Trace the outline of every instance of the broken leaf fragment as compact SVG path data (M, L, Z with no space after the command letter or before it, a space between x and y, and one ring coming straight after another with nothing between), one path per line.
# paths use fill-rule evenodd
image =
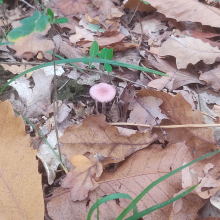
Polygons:
M72 164L75 168L67 174L67 175L61 184L63 188L70 188L71 190L71 200L74 201L80 200L79 201L85 200L88 195L88 192L93 190L98 187L98 183L94 180L94 176L99 177L100 177L103 170L101 163L97 161L95 162L90 160L86 157L82 155L76 155L71 158L71 162Z

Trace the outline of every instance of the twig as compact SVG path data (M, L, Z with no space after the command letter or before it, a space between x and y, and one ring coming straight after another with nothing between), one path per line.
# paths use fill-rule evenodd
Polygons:
M154 126L154 128L164 128L168 129L177 128L198 128L215 127L220 127L220 124L185 124L183 125L166 125ZM129 123L123 122L117 122L115 123L108 123L109 125L120 126L120 125L123 126L139 126L151 128L149 127L152 125L142 124Z
M57 91L57 86L58 88L57 81L56 71L55 56L55 47L53 50L53 54L54 70L54 88L53 105L54 116L55 128L56 136L57 140L57 144L60 160L62 163L62 157L61 152L59 139L58 126L57 119L59 114L58 109ZM54 30L54 26L52 24L52 30ZM51 35L51 39L53 39L52 37ZM56 45L55 42L54 44Z
M138 18L140 23L141 31L141 35L139 41L138 48L136 49L140 50L141 42L142 44L143 32L143 28L142 23L138 12ZM139 3L140 3L140 2L139 1Z
M36 8L24 0L18 0L24 3L28 6L35 10L36 10Z
M139 2L130 20L128 23L128 26L132 20L133 20L134 16L135 15L138 8L140 4L140 0L139 1Z

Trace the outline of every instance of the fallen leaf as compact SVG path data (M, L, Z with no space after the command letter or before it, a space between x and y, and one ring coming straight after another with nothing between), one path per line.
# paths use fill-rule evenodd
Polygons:
M70 36L70 38L69 38L71 43L76 43L76 42L81 40L79 39L84 39L86 41L94 41L94 33L92 33L89 31L83 28L81 28L75 27L76 33L76 34Z
M93 191L94 189L98 187L98 183L94 180L94 176L99 177L100 177L103 171L103 169L101 163L97 161L95 162L90 160L86 157L81 155L76 155L71 158L71 162L74 167L75 167L72 171L68 172L67 176L63 179L61 186L64 188L70 188L71 190L71 200L73 201L77 201L77 200L81 201L87 198L88 194L89 191Z
M106 157L111 157L116 163L124 160L124 158L141 149L149 146L153 142L158 139L156 134L152 134L148 131L145 133L137 133L128 137L120 136L118 131L116 127L109 125L105 122L105 116L101 114L99 115L95 115L89 116L85 119L83 121L82 125L74 125L70 126L65 130L64 135L59 140L65 145L62 149L62 153L66 155L68 159L75 155L82 155L87 152L91 153L89 159L93 159L93 156L99 153ZM107 165L108 162L103 161L102 164Z
M34 66L26 65L19 65L21 66L13 65L1 64L1 67L2 65L4 69L9 71L13 73L14 74L19 74L25 71L26 70L27 70L33 67Z
M155 80L149 82L148 85L148 86L156 89L160 91L164 89L165 88L169 89L168 90L168 91L172 91L173 89L173 83L175 79L175 73L171 73L169 72L165 74L169 75L167 76L163 76L159 79L155 79Z
M38 163L36 159L36 152L30 146L30 136L26 135L25 130L25 126L22 117L20 116L16 118L12 107L8 100L4 102L0 102L0 140L1 144L0 148L1 152L0 157L0 172L1 182L0 187L1 195L0 199L1 207L1 219L15 219L19 220L28 219L38 220L44 218L44 204L41 179L41 176L38 172Z
M201 39L196 39L191 37L179 38L172 36L166 40L162 45L161 47L160 54L162 56L170 55L176 57L176 64L178 69L185 68L186 68L189 63L195 64L201 60L205 63L208 64L212 64L215 62L216 58L220 57L220 50L216 47L211 47L209 43L205 43L200 40Z
M167 119L169 118L165 115L161 113L161 109L159 107L163 102L163 100L159 98L156 98L152 96L146 96L148 97L139 98L138 101L135 102L133 110L131 111L129 119L127 120L129 123L142 124L146 124L150 125L151 130L153 127L153 126L157 125L161 123L162 119ZM144 130L145 132L146 128L138 126L139 131L143 132Z
M53 75L47 76L45 74L43 70L39 70L34 72L32 76L34 80L35 85L33 89L31 88L30 87L30 82L24 76L20 77L14 81L10 84L13 88L15 88L18 93L20 103L19 108L14 108L17 110L21 112L27 117L35 117L42 114L42 110L45 111L47 110L45 108L49 107L51 103L51 90L52 88L50 86L54 76Z
M98 43L101 48L105 46L110 46L111 44L118 43L124 39L125 35L124 35L120 33L118 34L116 34L109 37L95 37L94 40L98 42ZM84 47L90 47L92 43L93 42L89 43L83 44Z
M167 146L164 150L160 145L154 145L136 152L124 161L116 170L112 171L105 169L99 180L99 185L94 191L89 193L88 199L78 202L70 202L70 192L65 191L61 188L56 189L54 192L54 197L48 202L47 207L49 216L55 220L62 218L68 219L72 216L77 220L86 219L89 210L92 205L96 203L96 199L114 193L128 193L133 199L140 193L151 183L172 170L182 166L183 162L188 162L194 159L193 151L183 143L176 144ZM137 204L138 212L146 209L172 198L174 194L178 192L182 189L181 182L181 172L180 172L163 181L149 191ZM183 205L181 210L174 215L174 219L183 220L194 220L197 216L198 210L202 207L205 202L198 195L190 194L183 198ZM124 199L119 199L119 203L113 200L99 206L100 219L104 219L108 220L115 219L128 205L131 201ZM168 220L172 209L172 203L143 217L143 220L150 219L159 219ZM204 163L199 163L199 162L189 167L195 171L195 175L200 175ZM95 211L92 216L92 220L98 219ZM214 170L215 176L218 176L219 167ZM215 160L219 165L218 159L219 155L215 156ZM131 211L125 218L133 214Z
M156 68L161 71L166 73L170 73L168 72L175 74L175 78L173 84L173 89L176 89L180 87L188 84L195 83L203 84L203 82L199 80L195 73L193 74L186 70L180 70L176 69L176 67L174 63L170 60L161 59L157 56L149 56L144 62L145 66L147 67L151 66Z
M154 18L150 18L150 20L147 16L145 19L146 20L141 21L142 26L143 30L143 34L151 34L153 32L159 32L161 30L166 30L168 28L164 23L163 24L161 20ZM132 32L136 33L141 34L141 27L140 23L137 23L132 31Z
M166 124L174 124L178 125L185 124L204 124L203 116L199 110L193 111L191 106L184 98L180 92L174 96L166 93L157 91L149 90L143 88L137 93L137 97L140 98L151 96L162 99L163 103L160 106L162 113L166 115L172 123L166 120ZM196 155L203 155L213 150L217 150L218 148L216 144L217 143L214 137L214 134L211 128L178 128L174 129L164 130L169 134L164 137L168 142L172 143L176 143L180 141L186 141L187 145L188 146L196 150ZM157 130L160 134L159 130Z
M5 16L7 19L8 24L10 24L14 21L20 20L21 19L25 17L21 10L22 9L19 9L18 7L12 10L6 10L5 15Z
M28 60L32 58L34 58L32 57L40 52L44 53L49 50L53 50L54 46L54 45L53 41L42 38L42 36L36 33L34 33L22 38L19 38L13 45L11 44L8 46L12 49L16 51L15 56L16 56L23 59L23 58Z
M219 34L209 33L200 32L191 30L187 30L189 31L183 31L182 34L183 32L186 36L193 37L199 39L200 39L204 42L207 43L205 42L211 43L209 44L213 47L218 46L219 48L220 44L218 41L216 41L208 40L211 38L218 37L220 36Z
M217 67L200 75L199 79L212 86L212 88L218 91L220 91L220 65L217 66Z
M53 37L54 43L55 41L56 49L61 52L60 53L67 57L68 58L82 58L83 56L83 54L81 50L72 46L70 46L67 42L63 41L61 36L59 35L57 35ZM76 63L75 64L75 65L82 69L86 68L86 65L80 62Z
M183 3L182 0L149 0L148 3L150 3L153 7L157 9L157 11L163 14L167 17L176 19L178 21L184 21L199 22L203 24L204 25L208 25L214 27L220 27L220 25L218 21L219 19L219 9L211 6L209 6L198 1L193 0L189 0L189 1Z
M210 198L210 201L212 205L219 209L220 209L220 196L219 198L220 194L220 189L215 195Z
M42 162L44 167L47 174L47 178L48 182L49 185L53 184L54 180L56 177L56 171L60 163L54 154L46 143L43 143L38 150L37 155L37 156ZM59 152L57 148L56 149L57 139L55 130L53 130L48 134L47 139L48 141L58 156L59 154ZM62 161L64 165L67 169L68 171L72 169L73 168L67 161L66 157L63 154L62 156ZM61 131L60 133L59 131L59 138L62 134Z

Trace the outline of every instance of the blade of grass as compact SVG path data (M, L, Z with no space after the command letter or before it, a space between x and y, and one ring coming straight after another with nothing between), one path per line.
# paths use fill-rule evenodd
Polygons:
M127 207L116 219L117 220L122 220L133 207L133 206L137 204L148 191L161 182L174 174L191 165L208 157L220 152L220 150L207 154L192 161L183 166L180 167L161 177L152 183L141 192Z
M67 169L65 167L61 161L59 157L56 152L55 152L53 148L48 141L44 136L42 132L39 130L38 129L38 133L44 140L49 147L50 149L53 153L57 159L60 163L60 164L65 172L68 173ZM25 121L27 121L27 123L29 123L32 128L36 131L36 127L32 122L19 112L18 111L14 109L14 112L17 114L22 116Z
M2 45L4 45L14 44L14 42L2 42L4 43L0 43L0 47Z
M131 196L127 194L121 193L115 193L117 194L112 194L104 197L98 200L98 206L99 206L104 203L111 200L122 198L133 200ZM97 207L97 203L96 203L94 204L93 204L88 213L87 220L91 220L91 218L92 214ZM133 208L133 213L135 214L139 213L137 212L137 208L135 205Z
M68 63L78 69L80 72L85 73L82 69L75 65L76 64ZM57 54L55 54L56 57L62 60L64 60L66 59L61 56ZM45 51L47 52L53 55L53 52L49 51Z
M178 195L173 198L159 204L147 209L140 212L130 217L125 219L126 220L136 220L156 210L168 205L185 196L195 189L198 185L197 183L196 185L195 185L182 193Z
M125 63L119 62L113 60L109 60L93 58L76 58L72 59L56 60L55 63L56 65L59 64L67 63L72 62L90 62L101 63L105 63L114 65L119 66L136 69L139 70L147 72L164 76L168 76L166 74L158 71L149 69L147 68L134 65ZM49 66L54 65L54 64L53 60L52 62L45 63L31 68L21 73L13 78L7 83L4 85L0 92L0 95L9 84L18 78L32 71L33 71Z

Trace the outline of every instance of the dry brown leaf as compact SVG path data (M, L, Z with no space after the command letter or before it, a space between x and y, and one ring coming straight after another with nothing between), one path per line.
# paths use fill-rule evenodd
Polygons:
M200 2L200 1L195 0L191 0L184 2L181 0L149 0L148 3L149 3L154 7L158 10L157 11L163 14L167 17L176 19L178 21L184 21L199 22L203 24L204 25L208 25L214 27L220 27L220 25L218 21L220 18L219 13L219 9L215 7L209 6Z
M206 33L190 30L185 31L181 32L183 33L187 36L192 37L199 39L200 39L204 42L209 42L212 47L218 46L219 48L220 46L220 42L216 41L209 40L210 38L219 37L220 35L218 34L210 33Z
M203 84L203 82L199 80L196 74L195 75L191 74L188 70L178 70L177 71L176 66L172 60L167 60L161 59L157 56L149 56L144 62L145 66L150 67L148 66L155 67L159 70L166 73L173 73L175 77L173 84L173 89L176 89L180 87L188 84L195 83Z
M82 155L87 152L91 153L89 159L94 160L94 156L98 153L105 157L110 157L116 163L124 160L124 158L141 149L149 146L153 142L158 139L156 134L152 134L148 131L145 133L137 133L128 137L120 136L118 131L116 127L108 125L105 121L105 116L103 114L90 116L83 120L82 125L74 125L70 126L65 130L64 135L59 140L65 145L62 149L62 153L66 155L68 159L75 155ZM108 164L108 161L99 161L104 165Z
M103 171L103 169L101 163L97 161L95 162L90 160L86 157L82 155L76 155L71 158L71 162L72 164L75 168L67 174L67 175L63 180L61 186L64 188L70 188L71 190L71 200L74 201L81 201L87 198L89 191L93 191L94 189L98 187L98 183L94 180L94 176L99 177L100 177Z
M22 13L21 9L17 8L16 8L12 10L6 10L5 15L7 19L7 21L10 25L13 21L15 21L25 18L24 14Z
M160 107L162 111L173 123L178 125L185 124L204 124L203 116L199 110L193 111L191 106L184 98L181 93L176 94L178 95L173 96L169 94L162 92L155 91L143 89L136 94L140 98L148 96L151 96L159 98L163 100L163 102ZM203 155L213 150L217 150L218 149L215 138L214 139L214 134L211 128L183 128L179 129L170 129L166 131L168 135L164 137L171 143L177 143L181 140L182 141L186 141L187 145L193 149L196 149L196 155ZM169 124L168 120L165 124Z
M75 27L76 33L76 34L70 36L70 38L69 38L71 43L76 43L76 42L81 40L79 39L84 39L84 41L94 41L94 33L91 32L83 28L81 28Z
M138 11L145 12L151 12L155 10L150 4L145 4L145 3L141 1L139 2L135 0L124 0L123 3L125 8L128 8L132 10L136 10L136 7ZM139 4L139 6L137 5ZM137 7L138 6L138 9Z
M139 98L138 101L136 101L132 110L130 114L130 116L128 120L128 123L145 124L149 124L151 127L151 129L156 125L161 123L162 119L168 119L167 116L161 113L161 110L159 106L163 103L163 100L159 98L156 98L152 96L148 96L148 97ZM138 126L139 131L143 132L144 130L145 132L146 128Z
M104 0L106 1L98 0L91 1L89 0L58 0L54 6L56 8L66 16L69 15L76 16L81 14L85 14L87 13L90 17L94 17L98 15L100 15L101 19L104 20L108 18L109 19L121 17L123 14L119 9L115 7L115 6L111 0Z
M212 86L212 88L218 91L220 91L220 65L217 66L217 67L200 75L199 79L206 82L207 84Z
M14 74L18 74L24 72L24 71L29 69L33 67L34 66L26 65L19 65L21 66L14 65L10 65L12 66L5 64L1 64L1 65L4 69L9 71L13 73Z
M53 37L54 43L55 41L56 49L61 52L60 53L67 57L68 58L79 58L83 57L83 54L81 50L70 45L67 42L63 41L62 42L62 37L59 35L57 35ZM86 65L80 62L74 64L80 68L86 68Z
M1 195L0 199L1 207L1 219L9 220L10 219L22 220L27 219L39 220L44 218L44 204L41 180L41 176L38 172L38 163L36 159L36 153L30 146L30 137L25 134L25 126L22 117L20 116L16 118L12 107L9 101L2 102L0 101L0 150L1 150L0 157L0 172L1 182L0 187Z
M185 68L186 68L189 63L195 64L201 60L205 63L208 64L212 64L215 62L216 58L220 57L220 51L217 47L213 47L208 43L204 43L202 40L193 38L192 37L178 38L174 36L172 36L166 40L162 45L161 47L160 54L162 56L170 55L176 57L176 64L178 69Z
M89 193L89 198L81 202L70 202L70 193L67 192L50 200L47 207L49 215L55 220L61 219L61 215L65 219L73 215L75 220L86 219L90 207L96 202L96 198L101 198L106 195L114 193L128 193L133 199L145 188L154 181L172 170L182 166L183 162L188 162L194 159L193 151L183 143L179 143L174 145L169 145L164 149L159 145L152 145L151 147L143 149L133 154L128 158L114 171L108 171L106 168L99 181L99 186L94 191ZM138 211L140 211L158 204L172 198L174 194L179 192L182 188L181 183L181 172L180 172L163 181L153 188L137 203ZM205 202L195 194L190 194L183 198L183 204L181 209L178 213L174 214L174 220L194 220L197 216L197 212ZM131 202L124 199L119 199L119 203L112 201L107 202L99 207L100 216L100 220L111 220L116 218L127 206ZM168 205L143 217L144 220L148 219L157 220L159 219L168 220L172 210L172 205ZM199 162L190 166L190 169L194 171L196 177L202 174L202 169L204 165L210 158L203 162ZM213 158L217 167L212 171L212 175L216 177L218 176L219 168L219 155ZM55 190L54 195L55 196L64 191L60 188ZM97 219L95 211L92 216L92 220ZM126 217L132 214L130 212Z
M42 38L42 36L36 33L33 33L23 38L19 38L13 45L9 45L9 47L16 51L15 56L19 57L20 58L24 58L28 60L32 58L34 58L32 57L40 52L44 53L49 50L51 50L54 48L54 44L53 41Z
M100 47L109 46L112 44L117 43L118 43L124 39L125 35L124 35L120 33L118 34L116 34L109 37L97 37L93 38L96 40L94 41L97 41ZM91 41L91 43L83 44L84 47L90 47L92 43Z
M169 75L167 76L163 76L159 79L155 79L155 80L149 82L148 85L150 87L152 87L158 90L164 90L162 89L166 88L170 91L174 90L173 89L173 83L175 79L176 78L175 73L171 73L169 72L165 74Z

